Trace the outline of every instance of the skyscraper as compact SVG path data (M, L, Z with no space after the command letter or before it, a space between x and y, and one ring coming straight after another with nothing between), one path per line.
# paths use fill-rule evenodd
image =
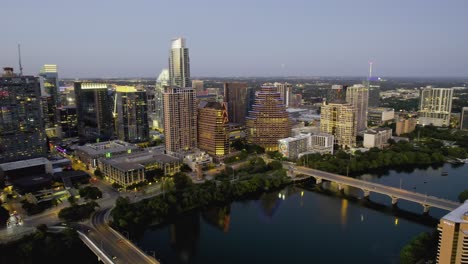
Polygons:
M40 85L38 79L32 76L18 76L13 73L13 68L6 67L3 74L0 78L0 163L37 157L46 155L47 149L44 123L42 118Z
M60 106L59 89L58 77L57 66L55 65L47 64L42 67L39 74L39 78L41 86L41 90L43 110L43 116L47 134L50 137L60 136L60 116L57 107Z
M346 93L347 85L332 85L331 89L329 91L328 89L327 95L326 102L330 103L333 102L341 102L346 100Z
M169 71L170 85L178 87L189 87L190 83L190 66L189 53L188 48L185 47L185 39L183 38L172 39L172 44L170 52L169 61Z
M115 125L118 138L121 140L134 143L147 141L149 138L149 133L147 109L146 91L142 90L138 90L132 86L117 86L116 88L114 112L115 118Z
M463 107L461 113L460 129L463 130L468 130L468 107Z
M364 85L368 86L369 94L369 99L368 103L369 107L378 107L380 104L380 82L379 78L375 77L370 77L372 78L368 78Z
M99 139L109 139L113 134L112 109L112 102L110 97L108 94L108 89L106 84L100 83L89 83L75 82L74 85L76 100L77 114L79 134L80 140L85 141L93 141Z
M163 130L164 128L163 102L163 97L164 87L169 85L169 69L163 69L159 75L156 81L155 88L147 91L148 97L148 113L149 111L148 117L150 120L150 127L155 128L153 129Z
M342 147L354 147L356 144L357 129L356 128L356 111L353 105L348 103L342 102L331 103L322 105L321 109L320 124L320 132L334 135L335 143L336 144Z
M275 82L274 85L277 89L280 94L281 100L282 98L282 103L287 107L289 107L289 105L292 93L292 84L286 83L288 82L284 83Z
M227 103L227 107L229 122L234 123L241 124L241 125L245 124L245 119L247 115L248 105L248 92L247 83L239 82L225 82L224 85L224 102Z
M175 154L195 148L197 145L197 108L195 91L191 88L183 88L170 86L165 88L163 95L164 117L164 129L166 152L169 154Z
M219 160L229 153L229 129L227 109L225 103L215 102L209 102L203 101L199 104L198 115L198 148L205 151L210 155Z
M453 88L434 88L429 86L421 90L420 102L419 119L419 125L431 125L440 127L443 126L449 126L450 122L451 109L452 105L453 93Z
M258 93L254 104L246 120L247 141L252 144L256 144L262 147L267 151L278 151L278 140L280 139L289 137L291 133L291 124L286 107L282 102L280 94L275 86L262 86L261 90Z
M358 132L365 130L367 127L367 117L368 105L369 89L363 85L358 84L346 88L346 101L354 106L356 111L357 129Z

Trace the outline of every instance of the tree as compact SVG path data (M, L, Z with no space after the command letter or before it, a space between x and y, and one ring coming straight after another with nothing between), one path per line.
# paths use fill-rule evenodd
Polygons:
M79 192L80 196L86 199L90 199L94 200L102 197L102 193L99 188L92 186L88 186L79 190Z
M185 173L179 172L174 175L173 178L176 190L182 190L189 187L193 184L192 181Z
M468 190L465 190L458 195L458 199L461 203L466 202L464 201L468 199Z
M145 171L145 179L148 181L154 181L155 178L159 178L164 176L164 170L160 168L156 168L156 169L148 171Z
M180 170L182 172L192 172L192 170L188 165L184 163L181 167Z

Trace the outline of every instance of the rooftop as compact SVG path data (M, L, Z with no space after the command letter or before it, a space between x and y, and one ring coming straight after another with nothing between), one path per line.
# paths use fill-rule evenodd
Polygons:
M107 153L122 152L127 151L130 149L138 149L137 145L122 141L118 140L113 140L115 141L109 141L91 144L85 144L87 145L77 147L77 150L79 150L87 153L88 154L93 156L98 155L104 155Z
M444 220L446 220L457 223L468 223L468 220L463 220L463 216L468 212L468 200L457 208L449 213L443 217L441 218Z
M16 169L31 167L35 166L44 165L50 163L50 161L43 157L39 157L41 158L37 158L31 159L18 161L0 164L0 169L3 171L15 170Z
M109 159L103 159L102 162L110 165L123 171L129 171L139 169L143 169L145 164L156 162L167 163L179 162L179 159L170 156L162 153L158 151L146 150L126 155L125 155Z

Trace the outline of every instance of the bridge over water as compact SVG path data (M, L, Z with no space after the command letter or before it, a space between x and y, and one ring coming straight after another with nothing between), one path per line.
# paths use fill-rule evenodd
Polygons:
M399 199L405 200L421 204L425 213L427 213L431 207L437 208L449 211L453 210L461 205L459 202L453 201L406 190L404 189L392 187L380 184L361 180L349 177L322 171L300 166L291 166L289 168L289 172L293 177L293 182L294 181L301 181L308 178L315 178L317 184L321 184L324 180L337 183L340 190L345 186L351 186L362 190L365 197L369 197L370 193L378 193L386 195L390 197L393 205L396 205ZM294 176L299 174L307 175L304 177L294 177Z

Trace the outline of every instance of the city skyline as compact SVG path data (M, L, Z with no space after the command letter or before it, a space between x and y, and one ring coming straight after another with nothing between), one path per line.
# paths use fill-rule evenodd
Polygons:
M176 19L172 13L157 11L176 9L178 3L147 3L136 5L121 1L112 2L112 12L107 12L110 2L84 2L67 4L51 0L43 3L25 0L21 3L9 2L2 4L6 21L15 21L14 26L4 26L0 31L4 38L0 55L3 66L12 66L18 72L17 43L21 44L24 75L37 75L43 64L57 64L62 78L156 77L160 70L167 67L167 55L170 40L179 37L185 37L191 50L192 76L228 77L233 76L357 76L367 76L368 61L374 61L374 76L417 77L462 77L468 75L468 50L466 44L468 29L461 25L468 24L468 18L462 14L468 4L464 1L453 1L449 4L432 1L393 2L376 4L370 1L334 1L323 3L316 1L269 2L264 4L244 1L232 3L220 3L213 1L186 2ZM36 20L51 27L35 27ZM240 17L232 16L226 16L226 11Z

